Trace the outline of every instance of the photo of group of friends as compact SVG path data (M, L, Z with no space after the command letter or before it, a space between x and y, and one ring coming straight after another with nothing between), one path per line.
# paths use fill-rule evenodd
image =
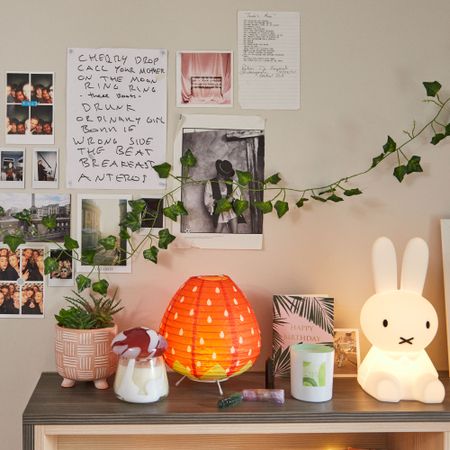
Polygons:
M44 312L44 248L37 248L25 247L14 252L6 248L0 248L0 317L13 316L43 316Z
M53 125L53 108L54 104L53 77L53 73L19 73L15 72L6 74L6 143L45 143L49 144L53 143L54 128Z
M48 281L49 286L73 286L73 273L72 256L72 252L67 250L55 249L50 249L50 257L56 259L58 263L58 268L49 274Z

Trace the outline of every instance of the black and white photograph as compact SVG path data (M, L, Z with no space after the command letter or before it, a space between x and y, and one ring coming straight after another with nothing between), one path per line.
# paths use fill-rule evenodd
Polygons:
M58 173L59 169L58 156L58 149L53 149L49 148L47 149L33 149L33 161L32 166L33 170L32 187L35 188L58 188Z
M7 188L20 189L24 188L25 153L24 149L10 148L11 149L3 148L0 151L0 188Z
M360 354L359 333L359 329L353 329L335 328L334 333L334 347L335 351L334 372L334 377L356 377L360 361Z
M49 286L53 287L56 286L73 286L74 282L73 263L73 256L71 251L66 250L57 248L59 249L49 249L49 256L57 261L58 265L57 269L51 272L48 276L47 282Z
M151 231L156 232L164 227L163 200L161 197L149 197L146 195L142 195L140 199L144 200L146 204L145 208L141 215L141 229L139 230L139 234L146 234Z
M196 180L206 180L205 183L184 185L181 192L181 199L189 214L181 217L180 234L191 241L195 239L195 245L206 248L261 248L263 228L263 214L253 206L254 202L263 200L262 192L242 191L237 185L237 171L249 172L253 180L250 184L264 181L264 120L258 117L218 116L192 116L184 116L181 137L176 137L181 149L180 155L184 155L189 149L197 159L197 164L189 169L189 173L184 169L183 176L189 176ZM223 199L228 199L233 205L236 200L244 200L249 202L250 206L243 214L237 215L233 209L216 214L216 205Z
M126 273L131 271L131 260L127 257L128 251L128 243L126 239L122 239L119 235L120 231L120 222L125 219L125 216L128 210L128 201L132 199L131 195L125 194L99 194L95 195L81 194L78 197L78 224L77 228L78 232L78 241L81 246L81 255L85 254L89 252L96 251L93 263L99 266L101 271L108 272ZM90 272L94 266L77 261L77 272ZM114 248L105 248L101 241L112 236L115 238Z
M70 194L47 194L25 193L0 193L0 203L3 213L0 217L0 241L3 241L4 236L8 234L21 233L26 241L34 242L49 241L64 242L64 235L70 235L71 210L71 201ZM56 218L56 228L49 229L43 225L42 221L44 217L54 215ZM30 217L31 222L14 216L24 212Z
M53 107L54 105L54 77L53 73L7 72L6 77L6 144L54 144L54 139Z

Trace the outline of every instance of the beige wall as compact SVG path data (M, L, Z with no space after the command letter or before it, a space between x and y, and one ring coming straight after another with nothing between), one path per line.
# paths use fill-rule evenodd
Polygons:
M181 49L236 49L236 14L238 9L298 10L301 14L301 110L293 112L277 111L255 111L267 119L266 162L267 174L279 171L290 184L302 187L320 184L366 168L389 134L398 140L402 139L401 130L409 127L414 117L421 123L432 113L432 108L419 102L425 94L420 82L436 79L449 86L449 42L450 3L446 0L271 0L158 0L79 0L75 2L52 0L15 2L0 0L0 55L2 78L6 70L56 71L56 145L60 147L64 166L65 138L65 87L67 47L112 47L165 48L169 49L168 136L167 157L170 161L176 119L181 110L175 108L175 51ZM190 275L205 273L227 273L243 288L253 304L263 332L263 352L258 368L270 350L271 330L271 301L273 293L327 292L336 298L336 326L357 327L361 305L374 291L369 263L371 243L380 235L390 236L402 252L409 237L420 236L429 241L431 260L425 294L435 306L441 319L440 332L428 350L439 370L447 367L445 319L440 240L439 218L450 216L448 175L450 142L435 148L427 144L428 137L414 145L410 151L423 153L424 174L410 177L401 186L391 175L393 167L388 163L357 182L366 194L340 204L312 205L291 213L281 221L272 216L265 221L264 249L260 251L220 251L180 250L164 254L158 267L138 259L131 274L108 277L118 286L127 311L120 318L120 326L143 325L157 327L167 302L180 284ZM0 328L0 450L20 449L21 414L41 372L54 370L53 351L53 315L63 303L62 297L68 290L53 288L47 291L47 317L43 320L1 320ZM227 113L254 114L236 107ZM5 144L2 119L0 144ZM4 90L0 88L0 104L4 103ZM26 189L31 190L31 179L27 175ZM363 339L363 355L368 350L367 342ZM27 158L29 176L32 158ZM209 109L207 113L225 113Z

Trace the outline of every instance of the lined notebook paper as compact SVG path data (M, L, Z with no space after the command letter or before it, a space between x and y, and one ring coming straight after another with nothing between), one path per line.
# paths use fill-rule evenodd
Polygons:
M238 46L239 100L240 106L245 109L277 109L292 110L299 109L300 103L300 16L298 12L238 11Z

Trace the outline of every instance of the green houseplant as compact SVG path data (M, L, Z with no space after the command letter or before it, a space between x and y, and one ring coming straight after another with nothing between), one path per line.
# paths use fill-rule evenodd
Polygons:
M111 351L111 343L117 332L117 327L114 323L113 316L124 308L120 304L120 300L116 300L117 289L112 297L90 294L90 298L86 298L75 292L73 297L64 297L70 306L62 309L55 316L57 321L56 330L55 350L57 371L63 378L62 387L72 387L76 381L94 381L95 386L99 389L104 389L108 387L106 379L115 372L117 363L116 355Z

